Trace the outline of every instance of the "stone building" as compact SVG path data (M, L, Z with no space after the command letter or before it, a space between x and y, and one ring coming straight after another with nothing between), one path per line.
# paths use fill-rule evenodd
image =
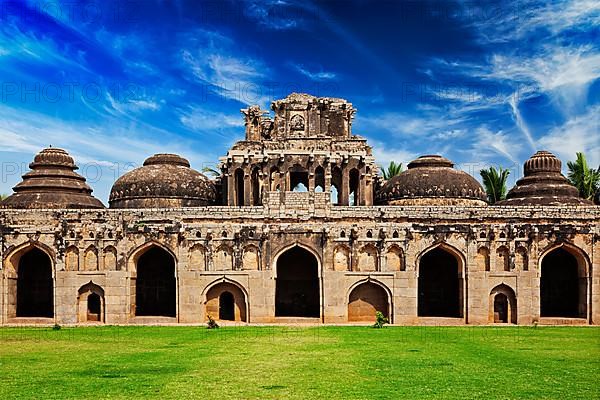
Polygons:
M525 163L524 174L503 202L490 207L480 183L441 156L423 156L411 162L405 172L382 183L371 150L364 138L352 134L353 105L344 100L295 94L273 103L273 120L257 106L242 110L246 124L246 139L235 144L221 160L221 176L213 182L191 167L188 161L178 155L160 154L148 158L143 166L120 177L113 187L107 209L94 197L84 178L77 174L74 160L63 150L51 148L41 151L0 211L1 249L0 324L77 323L137 324L152 323L203 323L209 314L217 319L253 323L300 322L347 323L373 321L375 311L382 311L394 324L596 324L600 319L600 208L577 197L577 192L561 173L561 162L549 152L538 152Z

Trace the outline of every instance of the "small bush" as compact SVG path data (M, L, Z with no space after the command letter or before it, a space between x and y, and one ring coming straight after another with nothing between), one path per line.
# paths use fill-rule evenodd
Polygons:
M219 326L216 321L211 317L213 316L208 315L208 318L209 320L207 324L207 329L215 329L219 328Z
M373 328L383 328L384 324L390 323L389 322L389 320L379 311L377 311L375 315L376 317L376 321L374 325L373 324Z
M56 322L52 328L52 330L57 331L61 330L61 326L57 323Z

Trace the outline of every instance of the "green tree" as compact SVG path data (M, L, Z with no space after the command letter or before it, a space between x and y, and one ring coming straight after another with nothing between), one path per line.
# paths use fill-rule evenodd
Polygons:
M388 180L395 176L400 174L403 170L402 163L397 164L393 161L391 161L387 168L382 168L382 171L384 180Z
M497 169L493 166L488 169L482 169L480 172L487 195L489 203L493 204L506 198L507 188L506 184L510 171L501 167Z
M576 152L576 161L569 161L567 164L569 172L568 173L568 179L579 191L580 197L591 200L598 189L600 185L600 166L597 170L589 167L585 156L582 152Z
M221 175L221 171L218 170L218 169L208 166L202 168L202 172L205 173L213 175L215 177L217 177Z
M0 194L0 201L1 201L8 197L8 195L6 194Z

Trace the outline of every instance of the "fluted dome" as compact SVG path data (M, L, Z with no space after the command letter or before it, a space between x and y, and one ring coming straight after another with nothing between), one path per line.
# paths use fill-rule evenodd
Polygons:
M509 191L505 200L496 203L496 205L561 205L565 204L582 205L593 204L590 201L580 198L577 188L570 184L570 182L562 175L561 170L562 163L555 155L547 151L539 151L524 163L524 177L518 180L515 186Z
M103 204L97 199L91 195L92 190L86 183L86 179L74 171L78 169L73 159L65 150L57 148L48 148L43 150L35 156L34 160L29 166L31 170L23 175L23 180L13 188L14 194L6 198L1 204L3 208L21 208L25 209L44 208L55 209L78 208L104 208Z
M453 168L453 162L438 155L426 155L418 158L408 164L408 169L400 174L388 180L376 196L377 203L391 205L486 205L486 195L480 184L470 175L465 172Z
M145 160L143 166L125 174L116 181L112 188L109 202L111 208L170 208L204 206L214 204L216 197L216 189L212 182L201 173L191 168L187 160L175 154L157 154Z

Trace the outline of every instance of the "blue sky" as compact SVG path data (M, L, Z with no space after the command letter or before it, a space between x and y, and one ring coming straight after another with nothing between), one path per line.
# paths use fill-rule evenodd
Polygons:
M565 161L575 158L575 151L584 151L594 166L600 164L600 3L593 0L532 1L395 1L339 0L181 1L12 1L0 0L0 158L2 162L1 193L10 193L36 152L49 145L67 149L75 158L100 199L106 203L114 179L156 152L174 152L187 157L195 168L214 164L234 142L243 138L243 122L239 110L249 104L267 105L293 91L347 98L358 110L352 131L368 138L380 165L394 160L406 163L421 154L440 153L474 175L489 164L513 168L511 183L521 175L522 162L539 149L552 150Z

